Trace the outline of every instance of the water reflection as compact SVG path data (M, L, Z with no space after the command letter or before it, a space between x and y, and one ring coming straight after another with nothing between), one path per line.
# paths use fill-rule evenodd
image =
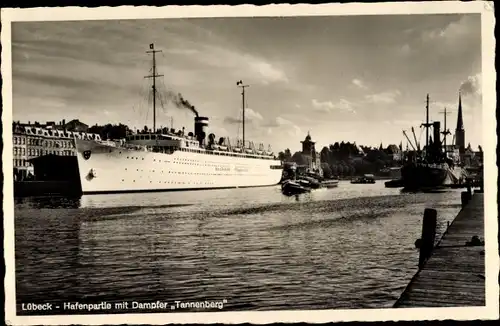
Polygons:
M15 197L14 202L17 209L30 208L34 209L53 208L66 208L75 209L81 207L81 196L74 197L54 196L36 196L34 197Z
M240 189L200 192L84 196L80 198L28 198L16 200L15 217L17 298L19 302L71 299L78 300L198 300L227 298L227 310L308 309L382 307L391 306L417 269L418 252L414 247L415 240L420 237L423 209L429 206L438 210L438 235L460 210L460 192L452 191L434 194L422 193L402 193L397 189L387 189L380 185L352 185L348 183L335 188L317 191L291 198L283 196L278 188Z

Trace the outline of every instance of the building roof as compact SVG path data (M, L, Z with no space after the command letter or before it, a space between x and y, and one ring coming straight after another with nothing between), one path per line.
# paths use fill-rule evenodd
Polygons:
M387 149L391 154L398 153L400 152L399 147L396 145L392 144L388 146Z

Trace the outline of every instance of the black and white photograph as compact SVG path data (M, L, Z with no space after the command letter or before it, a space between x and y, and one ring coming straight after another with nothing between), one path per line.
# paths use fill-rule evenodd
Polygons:
M499 268L495 113L496 109L493 2L437 2L399 3L239 6L2 9L3 145L6 322L17 325L48 324L200 323L368 321L372 320L497 319L499 314Z

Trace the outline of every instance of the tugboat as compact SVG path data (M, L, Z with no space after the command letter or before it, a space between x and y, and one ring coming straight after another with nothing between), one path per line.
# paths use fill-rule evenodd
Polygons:
M287 196L291 196L310 192L311 188L304 185L305 180L301 180L302 182L295 181L291 180L286 180L281 184L282 193Z
M317 189L321 187L321 183L315 178L307 176L303 176L298 179L297 182L303 186L308 187L313 189Z

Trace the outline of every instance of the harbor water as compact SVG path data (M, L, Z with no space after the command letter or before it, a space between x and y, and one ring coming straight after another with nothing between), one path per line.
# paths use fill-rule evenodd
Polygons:
M337 188L317 190L297 197L282 196L279 186L272 187L200 191L86 196L76 199L46 198L15 199L16 303L77 301L81 302L154 301L184 301L225 300L224 310L253 310L375 308L391 307L417 270L418 252L413 243L420 237L424 207L438 210L438 236L460 211L460 190L450 190L434 193L402 193L400 189L385 188L382 181L372 184L352 184L341 180Z

